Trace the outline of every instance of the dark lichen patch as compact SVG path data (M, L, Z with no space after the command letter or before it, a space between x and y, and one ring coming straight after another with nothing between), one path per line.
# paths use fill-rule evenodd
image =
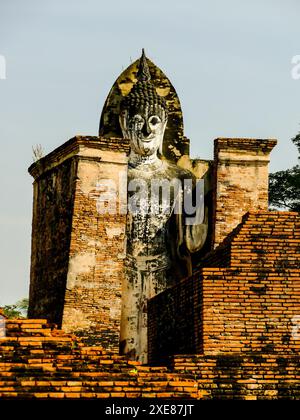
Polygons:
M256 284L258 285L254 285L250 287L250 290L258 295L261 295L266 294L267 290L267 286L266 285L262 285Z

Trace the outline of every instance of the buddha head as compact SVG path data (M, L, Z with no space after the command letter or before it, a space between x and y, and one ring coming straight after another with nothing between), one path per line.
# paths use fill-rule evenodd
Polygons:
M143 49L139 64L137 76L137 80L130 92L123 100L120 107L120 115L119 119L123 137L129 139L131 143L131 150L136 154L143 156L149 156L156 155L158 151L162 154L162 144L167 121L167 107L164 98L158 95L154 87L151 82L151 78L145 54Z

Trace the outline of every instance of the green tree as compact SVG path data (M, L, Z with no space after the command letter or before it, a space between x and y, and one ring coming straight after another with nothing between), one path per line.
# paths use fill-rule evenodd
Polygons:
M27 317L27 313L29 301L28 298L24 298L12 305L7 305L3 307L3 312L6 317L11 319L14 318L25 318Z
M269 204L272 209L281 209L300 212L300 165L298 165L286 170L280 171L270 174L269 183ZM298 150L300 155L300 131L292 140Z

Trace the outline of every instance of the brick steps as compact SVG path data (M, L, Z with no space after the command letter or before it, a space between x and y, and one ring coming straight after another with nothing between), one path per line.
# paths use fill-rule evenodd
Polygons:
M133 398L142 397L183 398L196 398L195 383L188 378L179 378L177 374L168 371L167 367L143 366L111 351L105 350L101 347L88 347L80 339L57 329L43 320L6 320L6 337L0 339L0 398L93 398L124 397Z
M150 342L158 350L154 357L164 355L169 364L162 366L143 366L102 347L89 347L81 340L56 328L45 320L11 320L6 323L6 337L0 339L0 398L12 399L17 398L106 398L110 397L129 398L149 397L158 398L243 399L300 399L300 341L292 335L293 317L300 315L300 218L298 213L255 212L246 214L242 223L204 262L195 275L149 301ZM170 356L175 351L185 353L205 352L203 354L185 354Z
M42 347L32 348L25 343L29 343L31 338L35 337L33 332L25 340L18 337L8 337L0 339L0 399L79 399L114 398L157 398L180 399L192 398L209 399L271 399L280 398L287 395L292 399L300 399L300 357L281 355L247 355L241 356L179 355L172 357L168 366L143 366L136 362L129 361L124 357L98 347L87 347L74 336L71 340L73 345L61 348L61 338L71 338L60 330L60 336L50 342L58 347L50 350L43 347L48 345L48 336L42 337ZM23 360L18 362L10 360L5 351L6 346L12 347L10 355ZM8 327L12 321L7 321ZM4 362L2 356L7 357Z

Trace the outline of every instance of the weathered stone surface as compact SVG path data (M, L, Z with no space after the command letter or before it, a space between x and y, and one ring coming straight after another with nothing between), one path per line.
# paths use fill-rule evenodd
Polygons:
M214 166L213 181L214 185L213 200L213 246L216 247L240 222L243 216L247 211L268 210L268 166L270 158L270 153L276 144L277 140L271 139L223 138L219 138L215 140L214 149Z
M151 98L157 97L154 105L167 103L155 124L169 116L163 147L159 149L159 163L168 166L171 159L175 173L193 173L196 178L205 180L205 203L209 215L208 238L206 245L189 260L193 275L170 276L170 283L159 289L158 282L144 282L146 276L138 276L135 256L142 257L140 274L150 273L152 268L162 268L162 259L152 252L138 253L141 247L160 243L160 251L168 250L169 243L163 241L158 220L151 220L139 225L143 240L133 246L135 235L128 227L133 225L123 212L100 214L97 205L102 190L101 181L108 179L118 185L116 205L123 207L126 198L120 185L127 185L127 156L130 150L129 142L123 139L119 123L120 103L137 81L138 60L123 72L112 87L105 104L100 121L100 137L75 137L30 167L29 171L35 179L34 190L29 320L5 320L0 310L0 398L84 398L135 397L225 399L300 399L299 316L300 274L299 258L300 242L300 221L298 213L268 212L268 170L269 156L277 140L219 138L215 140L214 162L189 157L189 140L184 137L181 107L175 90L164 74L143 55L144 70L151 69L143 76L144 83L151 75L155 90L143 84L149 96L143 101L145 122L150 123ZM130 281L136 285L130 290L142 297L143 344L146 348L148 331L150 361L161 366L145 366L118 355L121 311L121 301L129 308L137 302L126 295ZM135 176L133 164L139 162L136 155L131 161L130 178ZM133 276L124 276L131 260ZM128 311L123 311L123 324L129 320ZM149 305L150 311L148 322L143 310ZM147 302L147 299L171 285L175 284ZM56 330L53 321L66 331ZM136 94L140 101L142 88ZM124 137L128 137L127 130L123 130ZM177 240L171 242L179 248ZM129 241L126 252L126 237Z
M29 316L40 318L45 316L51 321L61 325L64 302L65 285L68 267L68 258L72 226L72 218L74 194L74 186L76 174L76 162L71 159L67 159L59 165L55 166L49 171L45 171L33 184L34 191L33 206L32 237L31 266ZM33 169L40 170L40 166Z
M181 168L172 162L162 158L161 154L165 140L164 135L168 120L168 108L165 99L157 93L153 84L144 51L139 62L137 81L122 101L120 107L120 123L124 139L129 137L131 149L128 161L128 207L126 233L127 246L125 264L126 268L122 298L122 315L120 341L121 351L136 360L147 363L147 301L188 275L192 274L191 254L201 250L207 239L208 221L208 208L203 205L204 188L202 192L195 187L195 179L192 172ZM195 211L192 200L194 194L194 200L197 191L199 198Z
M147 62L149 67L152 81L158 94L165 98L169 112L169 116L168 125L166 129L163 151L163 155L169 160L176 161L182 156L189 155L189 140L184 136L183 127L183 117L180 102L174 87L165 75L152 61L147 58ZM122 134L119 123L120 107L120 103L125 96L129 93L137 79L137 75L139 59L125 69L115 82L111 89L104 105L100 121L99 135L105 137L117 137L122 138Z
M95 339L110 348L118 349L121 301L121 287L123 275L123 261L125 254L125 232L126 214L118 212L114 214L98 214L97 201L102 190L101 183L106 180L114 181L118 189L121 180L126 186L128 142L111 139L103 139L96 137L75 137L38 162L29 169L34 178L34 203L31 276L29 317L45 317L61 326L67 331L74 331L89 338L91 342ZM116 207L126 204L126 198L117 191Z

